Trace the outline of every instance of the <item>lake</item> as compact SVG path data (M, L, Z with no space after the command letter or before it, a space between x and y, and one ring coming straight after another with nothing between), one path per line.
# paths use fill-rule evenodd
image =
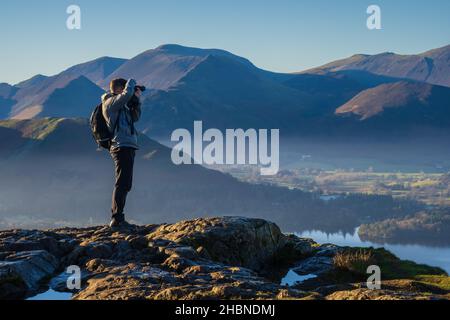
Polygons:
M357 228L353 234L345 234L339 233L333 234L329 234L319 231L308 231L295 234L301 237L311 238L320 243L332 243L341 246L366 247L374 247L376 248L383 247L395 254L398 257L405 260L410 260L419 263L440 267L450 274L450 247L436 247L420 245L387 244L383 244L383 245L361 240L358 235Z

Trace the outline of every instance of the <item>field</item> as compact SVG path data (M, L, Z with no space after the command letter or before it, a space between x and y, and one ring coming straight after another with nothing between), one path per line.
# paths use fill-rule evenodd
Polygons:
M428 173L419 172L415 173L387 172L374 172L370 170L365 171L335 170L331 171L318 169L299 169L283 170L274 176L261 176L256 168L248 166L246 168L229 166L222 170L244 181L255 183L268 183L287 187L293 189L301 189L307 191L314 191L322 194L325 200L329 196L334 196L342 194L357 193L375 195L390 195L397 199L410 199L419 201L431 206L450 206L450 174Z

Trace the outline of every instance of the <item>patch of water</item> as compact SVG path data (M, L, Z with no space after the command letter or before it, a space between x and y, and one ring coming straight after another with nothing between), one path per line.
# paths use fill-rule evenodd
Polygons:
M72 293L68 292L60 292L49 289L48 291L41 293L27 299L28 300L39 300L43 301L46 300L60 300L58 301L66 300L70 300L72 297Z
M283 285L292 286L296 284L301 283L309 279L312 279L317 277L317 275L311 274L301 275L297 273L291 269L288 272L281 280L281 285Z

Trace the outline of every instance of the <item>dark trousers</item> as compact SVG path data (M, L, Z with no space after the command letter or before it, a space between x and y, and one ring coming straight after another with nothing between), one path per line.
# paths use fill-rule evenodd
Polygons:
M133 170L135 154L135 149L123 147L111 152L110 153L115 165L115 185L112 197L112 215L113 217L121 220L125 218L123 212L125 206L127 194L131 190L132 186L133 174Z

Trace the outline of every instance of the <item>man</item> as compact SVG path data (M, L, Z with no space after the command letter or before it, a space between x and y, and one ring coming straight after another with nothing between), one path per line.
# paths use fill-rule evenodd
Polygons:
M141 113L141 107L140 98L142 93L136 85L135 80L131 79L127 81L124 79L115 79L110 82L110 91L102 96L102 112L107 124L109 130L113 135L110 148L110 153L115 165L115 184L112 199L112 218L110 224L110 228L125 227L130 225L125 221L124 210L127 195L132 186L133 171L135 152L138 148L138 134L133 123L139 120Z

